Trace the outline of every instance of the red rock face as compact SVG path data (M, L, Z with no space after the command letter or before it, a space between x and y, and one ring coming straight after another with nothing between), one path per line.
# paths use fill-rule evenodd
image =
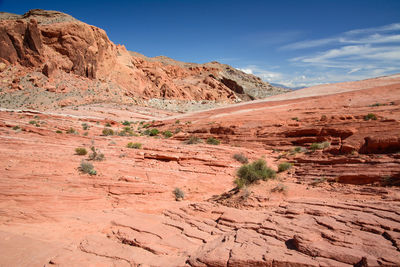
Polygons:
M60 12L39 10L33 10L21 16L15 15L4 15L0 20L0 62L5 63L15 69L20 67L19 72L5 73L3 77L11 77L21 80L35 72L41 72L48 78L46 87L59 87L57 80L63 80L67 90L74 90L78 82L89 88L98 87L96 94L99 99L95 100L89 97L83 97L80 104L97 102L102 98L109 98L104 91L111 89L118 97L120 102L128 103L132 102L132 98L140 98L144 99L155 98L167 99L224 101L230 103L241 99L245 100L285 92L285 90L273 87L254 76L243 73L228 66L217 63L180 65L175 61L156 58L150 59L138 54L131 55L123 46L117 46L110 41L104 31L96 27L88 25ZM33 89L23 83L19 83L20 90L26 90L29 95ZM9 88L11 83L0 84L4 88ZM81 90L85 96L92 95L86 90ZM40 107L46 108L46 104L36 104ZM72 99L63 99L65 103ZM61 98L68 98L62 94Z

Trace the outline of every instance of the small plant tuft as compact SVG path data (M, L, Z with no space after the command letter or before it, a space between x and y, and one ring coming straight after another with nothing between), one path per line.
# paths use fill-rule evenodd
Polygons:
M220 140L217 139L213 137L209 137L208 139L207 137L206 143L209 144L214 145L218 145L220 144Z
M121 123L126 126L130 126L132 124L130 122L125 120L125 121Z
M246 185L251 184L259 180L265 180L263 181L276 177L276 172L270 168L266 166L266 161L263 159L259 159L249 164L245 164L241 167L239 169L237 172L237 178L235 182L238 188L241 188Z
M86 123L82 123L81 125L83 129L84 131L85 129L85 131L89 129L91 127Z
M103 153L102 153L92 145L90 149L91 149L92 153L90 154L89 155L89 160L98 161L103 161L104 159L105 158Z
M58 134L61 134L63 132L60 130L56 130L57 135Z
M108 128L104 128L102 132L102 135L107 136L109 136L114 135L114 131L112 129Z
M94 168L93 164L87 161L83 160L82 160L80 164L79 170L84 173L86 173L92 175L96 175L97 173Z
M111 125L108 121L105 125L105 127L111 127Z
M20 127L19 126L15 126L11 128L14 130L15 130L15 131L20 129Z
M139 149L143 146L142 145L141 143L136 143L130 142L127 144L127 148Z
M175 198L177 201L182 200L184 199L185 195L184 191L179 188L175 188L173 191L173 193L175 196Z
M365 122L366 121L371 120L377 120L377 116L375 114L371 113L370 113L365 116L364 117Z
M173 133L171 131L167 130L168 131L165 131L162 133L165 138L169 138L173 136Z
M152 136L157 136L159 134L159 130L155 128L154 128L150 130L149 135Z
M330 146L330 142L324 141L326 142L318 143L314 143L310 145L310 148L312 151L319 150L326 148Z
M248 158L242 153L236 153L238 154L234 154L233 157L235 160L243 164L247 164L248 162Z
M202 140L196 136L190 136L188 140L185 141L186 144L195 144L202 143Z
M75 148L75 153L78 155L85 155L87 154L87 150L84 148L77 147L79 148Z
M74 128L70 127L71 128L67 130L66 133L71 134L78 134L78 133Z
M293 164L288 162L284 162L284 163L279 164L278 168L278 172L282 172L290 169L293 165Z

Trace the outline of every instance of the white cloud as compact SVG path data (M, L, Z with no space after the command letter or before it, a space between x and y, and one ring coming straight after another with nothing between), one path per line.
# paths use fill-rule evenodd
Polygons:
M358 29L345 32L339 35L331 37L319 39L301 41L289 44L281 47L281 50L295 50L311 48L324 46L328 45L353 44L367 44L392 43L400 43L400 34L396 33L396 32L400 31L400 23L394 23L396 24L391 24L380 27L362 29ZM387 34L380 34L384 32Z
M392 74L400 72L400 23L395 23L378 27L351 30L335 36L328 36L324 38L312 40L307 40L289 44L281 48L281 50L299 50L310 48L314 49L306 50L307 54L297 56L289 59L290 65L286 71L277 72L268 67L261 67L254 65L249 65L242 69L247 72L258 76L267 82L278 83L290 87L306 86L307 87L324 83L330 83L365 79L380 76Z

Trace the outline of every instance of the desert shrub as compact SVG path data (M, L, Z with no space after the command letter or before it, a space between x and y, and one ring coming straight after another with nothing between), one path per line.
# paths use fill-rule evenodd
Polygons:
M180 124L180 120L177 120L176 119L175 124Z
M34 121L36 120L32 120L28 122L30 123L28 124L30 124L34 125L38 123L39 122Z
M88 132L84 132L83 134L84 136L88 136Z
M243 164L247 164L248 162L248 158L242 153L237 153L239 154L234 154L233 157L234 159Z
M93 164L87 161L83 160L82 160L80 164L79 170L84 173L86 173L92 175L96 175L97 173L95 169L94 168Z
M186 144L197 144L202 142L202 140L196 136L190 136L188 140L185 141Z
M299 121L299 118L297 117L292 117L294 118L290 118L295 121Z
M238 188L240 188L244 186L256 182L254 181L262 180L266 180L277 177L276 176L276 172L267 166L265 160L263 159L259 159L249 164L245 164L238 169L237 174L237 178L235 182Z
M87 130L91 127L86 123L82 123L81 125L83 129L83 130Z
M174 132L176 134L182 131L182 129L180 128L176 128Z
M209 137L208 139L207 137L206 143L209 144L214 145L218 145L220 144L220 140L217 139L213 137Z
M326 142L318 143L313 143L310 145L310 149L313 151L322 149L326 148L330 146L330 142L324 141Z
M66 133L71 134L77 134L77 132L74 128L70 127L66 132Z
M162 133L165 138L169 138L173 136L172 132L168 130L166 131L165 131Z
M77 147L79 148L75 148L75 153L78 155L86 155L87 154L87 150L85 148L81 148Z
M155 136L159 134L159 130L155 128L154 128L150 130L149 135L151 136Z
M127 148L130 148L139 149L143 146L142 145L141 143L136 143L130 142L127 144Z
M128 126L125 127L121 130L123 131L118 132L118 135L121 136L125 136L130 135L131 137L134 133L132 128Z
M183 199L184 199L185 194L184 191L179 188L175 188L173 191L173 193L175 196L176 200Z
M287 191L287 186L285 186L285 185L281 183L275 186L275 187L271 189L271 192L276 192L285 193L286 195Z
M130 126L132 124L130 122L125 120L125 121L121 123L126 126Z
M103 153L101 153L101 151L97 149L93 146L90 147L92 148L90 148L92 152L93 153L89 154L89 160L97 161L101 161L105 158Z
M291 151L294 153L303 153L307 152L307 149L303 147L298 146L296 147Z
M14 130L19 130L21 128L19 126L15 126L11 128Z
M377 120L377 116L375 114L371 113L370 113L365 116L364 117L365 122L366 121L371 120Z
M63 132L60 130L56 130L57 135L58 134L61 134Z
M105 125L105 127L111 127L111 124L107 122Z
M103 135L106 136L114 135L114 131L112 129L108 128L104 128L102 132Z
M284 163L279 164L278 168L278 172L282 172L288 170L292 167L292 164L288 162L284 162Z
M146 123L148 124L145 124L141 127L146 128L150 127L150 124Z

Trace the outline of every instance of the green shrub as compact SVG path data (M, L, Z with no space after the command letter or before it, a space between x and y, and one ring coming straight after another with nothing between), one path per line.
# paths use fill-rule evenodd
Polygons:
M184 199L185 194L184 191L183 192L180 188L176 188L173 190L173 194L175 195L176 200Z
M375 114L371 113L370 113L365 116L364 117L365 122L366 121L371 120L377 120L377 116Z
M159 134L159 130L155 128L154 128L150 130L149 135L151 136L155 136Z
M330 146L330 142L324 141L326 142L318 143L314 143L310 145L310 148L312 151L319 150L326 148Z
M206 143L209 144L214 145L218 145L220 144L220 140L217 139L213 137L209 137L208 139L207 137Z
M86 155L87 154L87 150L84 148L76 148L75 151L77 155Z
M173 136L172 132L168 130L163 132L163 136L166 138L169 138Z
M125 121L121 123L126 126L130 126L132 124L130 122L125 120Z
M279 164L278 168L278 172L282 172L290 169L293 165L291 163L285 162L280 164Z
M234 154L233 157L234 159L243 164L247 164L248 162L248 158L242 153L237 153L239 154Z
M127 144L127 148L130 148L139 149L143 146L142 145L141 143L136 143L130 142Z
M197 144L202 142L203 141L199 138L195 136L190 136L192 137L188 137L190 138L184 142L187 144Z
M83 130L87 130L91 127L86 123L82 123L81 125L83 129Z
M238 188L241 188L246 185L254 183L256 181L261 180L265 180L263 181L276 177L276 172L267 166L265 160L263 159L259 159L249 164L245 164L238 169L237 174L237 178L235 182Z
M299 121L299 118L298 117L295 117L291 118L292 120Z
M77 132L74 128L70 127L71 128L67 130L66 133L71 134L77 134Z
M14 130L19 130L21 128L19 126L15 126L11 128Z
M105 125L105 127L111 127L111 124L107 122Z
M86 173L92 175L96 175L97 173L94 168L93 164L84 160L82 160L80 164L79 170L84 173Z
M105 158L103 153L99 152L101 151L97 149L93 146L90 147L92 148L90 148L92 152L93 153L89 154L89 160L97 161L101 161Z
M56 130L57 135L58 134L61 134L63 132L60 130Z
M176 119L175 124L180 124L180 120L177 120Z
M38 123L34 120L32 120L28 122L30 123L28 124L32 124L33 125Z
M88 132L84 132L83 134L84 136L88 136Z
M141 127L146 128L150 127L150 124L146 123L148 124L145 124Z
M130 135L131 137L134 133L132 128L128 126L125 127L121 130L123 131L118 132L118 135L121 136L125 136Z
M103 135L106 136L114 135L114 131L112 129L108 128L104 128L102 132Z
M176 128L174 132L176 134L182 131L182 129L180 128Z

